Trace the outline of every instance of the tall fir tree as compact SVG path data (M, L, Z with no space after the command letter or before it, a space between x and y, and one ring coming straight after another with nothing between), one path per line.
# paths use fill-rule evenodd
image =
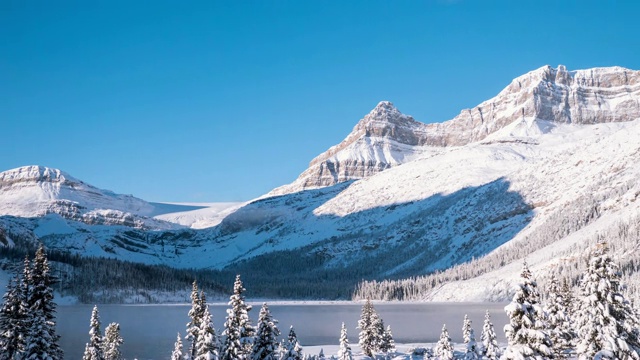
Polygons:
M362 308L360 320L359 318L357 329L359 329L359 344L364 354L372 358L374 353L378 347L380 334L379 329L380 324L379 323L380 319L375 310L369 298L367 298Z
M470 329L468 337L469 337L469 341L466 344L466 349L464 357L465 360L475 360L479 359L479 351L476 340L475 335L474 329Z
M345 326L344 321L342 324L340 337L339 342L338 360L353 360L352 351L349 342L347 334L347 330Z
M463 339L464 344L468 344L470 340L470 336L471 328L472 323L467 314L464 315L462 331Z
M172 352L170 360L185 360L185 357L183 351L183 346L180 333L178 332L176 341L174 344L174 348Z
M556 358L562 358L568 356L567 352L570 350L573 331L569 318L566 313L565 304L559 281L552 273L549 283L545 308L546 314L548 332L552 345L553 353Z
M496 360L500 358L501 354L493 324L492 324L489 311L487 309L485 316L482 333L481 332L482 349L482 353L487 359L492 360Z
M622 293L623 287L620 282L621 275L617 265L613 261L608 253L607 244L599 243L589 254L588 266L580 285L581 295L576 316L576 324L579 338L576 350L580 359L632 359L636 360L640 359L640 322L636 313Z
M259 314L256 336L253 345L251 355L251 360L276 360L278 357L278 336L280 336L280 331L277 326L278 321L273 318L269 310L267 303L263 303L262 307Z
M48 359L55 360L63 358L63 353L58 343L60 338L56 331L55 315L56 311L56 305L54 299L52 286L55 280L51 275L47 257L42 244L36 252L32 267L30 274L31 285L27 302L31 317L26 343L25 359Z
M211 315L207 306L205 305L204 313L201 322L196 345L196 356L194 360L219 360L219 349L217 336L215 328L214 328Z
M234 284L234 292L228 304L231 308L227 310L227 317L224 326L224 331L225 339L222 356L222 360L244 360L248 358L251 352L252 339L255 332L247 313L252 309L250 305L246 304L244 296L242 295L245 290L241 280L240 275L237 275Z
M298 340L293 326L291 326L286 342L283 342L283 345L281 347L281 351L280 360L303 360L303 355L302 348Z
M22 320L23 315L21 312L22 292L20 288L20 281L19 276L16 272L15 278L9 280L7 287L7 291L4 295L2 308L0 308L0 360L11 360L18 356L24 349L24 337L26 330L22 329Z
M98 308L97 306L94 306L91 316L90 323L90 329L89 333L90 337L89 341L86 345L83 360L104 360L103 345L103 337L101 331L101 326Z
M434 355L440 360L453 360L454 354L453 345L447 329L446 330L446 324L443 326L439 341L436 344L434 351Z
M508 344L502 359L509 360L513 359L526 360L530 359L553 358L552 345L549 337L545 330L545 317L544 312L539 303L539 294L537 289L537 285L525 261L522 268L521 277L521 282L518 284L512 302L504 308L510 322L504 328Z
M390 325L388 325L382 337L380 344L379 350L382 352L386 354L395 352L395 344L391 330L391 329Z
M186 335L186 339L191 342L188 351L189 358L195 358L196 354L196 344L198 340L198 336L202 319L206 305L206 300L203 292L199 291L197 283L195 279L192 284L192 291L190 296L192 305L188 313L191 321L187 324Z
M120 325L117 323L110 323L105 329L105 333L103 341L104 360L123 360L122 354L120 348L123 343L123 339L120 334Z

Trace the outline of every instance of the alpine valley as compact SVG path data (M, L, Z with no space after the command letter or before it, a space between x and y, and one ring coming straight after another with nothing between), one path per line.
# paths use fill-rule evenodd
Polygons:
M47 248L60 280L55 290L85 302L135 302L187 301L194 276L212 298L226 294L235 274L240 273L252 298L331 299L359 298L442 301L495 301L508 299L525 259L542 284L551 273L577 280L584 266L584 250L605 239L623 270L631 298L640 299L639 264L640 206L640 71L616 67L569 71L562 64L556 68L545 66L516 78L496 96L444 122L424 124L400 112L391 102L383 101L361 119L343 141L317 156L296 180L246 203L186 204L160 204L96 188L60 170L39 166L27 166L0 173L0 242L7 272L41 241Z

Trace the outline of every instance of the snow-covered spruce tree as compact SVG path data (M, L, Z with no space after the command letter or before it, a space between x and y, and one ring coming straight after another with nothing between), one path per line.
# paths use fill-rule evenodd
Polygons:
M218 360L219 356L218 341L216 331L213 325L211 315L207 306L205 305L204 313L201 322L196 345L196 356L194 360Z
M97 306L94 306L91 316L90 323L90 329L89 333L90 337L89 341L86 345L83 360L104 360L103 345L103 339L100 327L101 327L98 309Z
M472 323L467 314L464 315L462 331L463 339L464 344L468 344L470 340L470 335L471 327Z
M521 283L517 284L516 292L511 303L504 308L510 320L509 324L505 325L504 330L507 338L508 344L502 359L530 359L553 358L552 345L549 337L545 330L545 317L544 312L539 303L539 295L536 284L528 267L525 261L522 268L521 277Z
M51 287L55 281L50 274L50 270L47 258L42 245L41 244L36 252L31 271L31 288L27 302L32 317L26 342L25 359L49 359L54 360L63 358L63 353L58 343L60 337L56 332L55 314L56 305L53 299L53 291Z
M571 322L573 319L573 313L577 306L571 285L568 278L564 277L562 283L561 287L560 292L563 308L567 317ZM576 334L573 334L575 338Z
M321 348L319 353L318 356L318 360L325 360L326 358L324 353L323 348Z
M567 351L571 348L572 328L564 306L563 296L561 290L559 282L556 277L552 274L549 284L545 309L546 313L548 333L553 347L552 349L555 357L567 357Z
M20 312L22 299L22 293L20 287L19 275L17 273L14 279L10 279L7 288L7 292L4 294L2 308L0 308L0 360L11 360L24 350L24 344L23 342L26 331L21 327L23 314Z
M178 333L176 342L174 344L174 348L172 352L170 360L184 360L185 358L183 352L183 346L180 333Z
M580 359L594 359L599 358L628 360L629 359L640 359L639 353L640 349L640 324L637 315L621 292L624 288L620 283L620 273L617 266L612 260L608 253L607 244L600 243L589 253L588 266L580 285L581 295L576 316L576 324L578 332L578 343L576 349Z
M361 315L356 328L360 330L359 337L359 344L364 354L372 358L374 353L378 347L380 334L379 329L379 318L370 300L371 299L366 299L365 303L362 308Z
M495 360L499 359L501 355L499 346L498 345L496 335L493 324L492 324L489 311L487 309L485 316L485 320L483 325L483 329L481 334L482 348L482 353L487 359L491 360Z
M291 326L286 342L284 340L281 346L281 351L280 360L302 360L303 358L302 348L299 343L298 339L293 326Z
M252 347L251 360L276 360L278 357L278 341L277 337L281 334L277 326L278 321L273 318L266 303L263 304L259 314L256 336Z
M343 321L341 329L341 333L339 341L339 350L337 355L339 360L352 360L353 358L352 353L347 334L347 330Z
M453 345L445 324L443 326L439 341L437 343L434 349L434 355L440 360L452 360L454 357L453 349Z
M186 339L191 342L187 353L191 359L196 357L196 344L198 340L198 334L200 330L200 326L204 313L204 309L206 305L206 300L203 292L199 292L197 281L194 279L192 286L192 291L190 295L192 306L188 313L190 321L186 326Z
M388 325L381 339L379 350L380 351L386 354L395 352L395 344L391 330L391 329L390 325Z
M254 328L251 324L248 314L252 307L246 304L243 294L244 290L240 275L237 275L234 285L234 292L228 304L231 308L227 310L227 317L224 325L224 329L225 340L221 360L243 360L248 358L251 351L251 342L255 332Z
M475 337L475 333L473 329L470 329L469 334L469 340L466 344L466 351L464 357L465 360L476 360L480 358L479 356L479 352L477 344Z
M103 340L103 344L104 360L121 360L123 359L120 347L123 343L123 340L120 334L120 325L117 323L110 323L105 329L105 335Z

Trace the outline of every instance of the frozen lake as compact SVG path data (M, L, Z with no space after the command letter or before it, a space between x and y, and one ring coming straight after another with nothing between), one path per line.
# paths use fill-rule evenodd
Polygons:
M437 342L443 323L446 323L453 342L462 342L461 330L464 314L468 314L473 323L476 339L480 339L485 310L489 309L499 342L505 341L502 328L508 321L503 309L506 304L486 303L381 303L373 305L386 324L391 326L396 343L408 343ZM124 342L122 349L126 359L153 360L169 359L178 331L184 337L190 305L99 305L102 330L111 322L119 322ZM315 304L301 303L274 304L269 306L273 316L277 319L282 333L286 336L290 325L294 326L302 346L327 345L338 344L341 323L345 321L351 344L357 344L358 332L356 328L361 309L362 303L338 303ZM86 305L58 306L58 332L62 336L61 343L66 359L81 359L85 344L88 340L89 322L93 306ZM220 332L225 320L227 304L209 304L216 330ZM261 304L254 303L250 315L255 325Z

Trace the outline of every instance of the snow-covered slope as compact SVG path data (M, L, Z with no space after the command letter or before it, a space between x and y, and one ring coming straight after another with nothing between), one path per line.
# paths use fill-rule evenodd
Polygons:
M558 248L604 229L593 224L611 224L624 215L640 213L640 72L611 67L570 72L546 66L516 79L498 95L448 122L425 125L403 115L388 102L383 102L356 125L353 132L341 143L312 161L312 164L295 182L249 203L169 210L168 205L142 203L139 208L115 195L110 198L118 209L158 223L195 229L90 225L91 222L78 222L63 211L45 211L49 215L32 219L0 217L6 238L16 241L42 239L49 247L182 268L226 268L259 275L267 265L271 277L306 274L355 282L363 278L396 278L427 273L498 252L513 245L520 255L503 259L503 266L519 266L525 255L536 268L554 261ZM495 291L459 292L460 282L443 287L429 296L433 299L495 299L495 294L503 292L510 277L498 271L480 276L474 286L488 287L496 281ZM38 194L62 175L37 176L23 185L0 185L0 193L16 194L22 187ZM105 207L89 195L77 195L89 185L64 185L62 180L60 189L71 189L68 196L52 197L78 203L89 211ZM16 204L32 217L31 205Z
M154 206L145 201L129 195L116 194L110 191L97 188L73 177L61 170L40 166L25 166L0 173L0 216L7 215L28 218L38 218L51 214L56 214L66 219L83 222L87 224L118 225L141 228L176 228L173 224L155 220L148 217L154 210Z

